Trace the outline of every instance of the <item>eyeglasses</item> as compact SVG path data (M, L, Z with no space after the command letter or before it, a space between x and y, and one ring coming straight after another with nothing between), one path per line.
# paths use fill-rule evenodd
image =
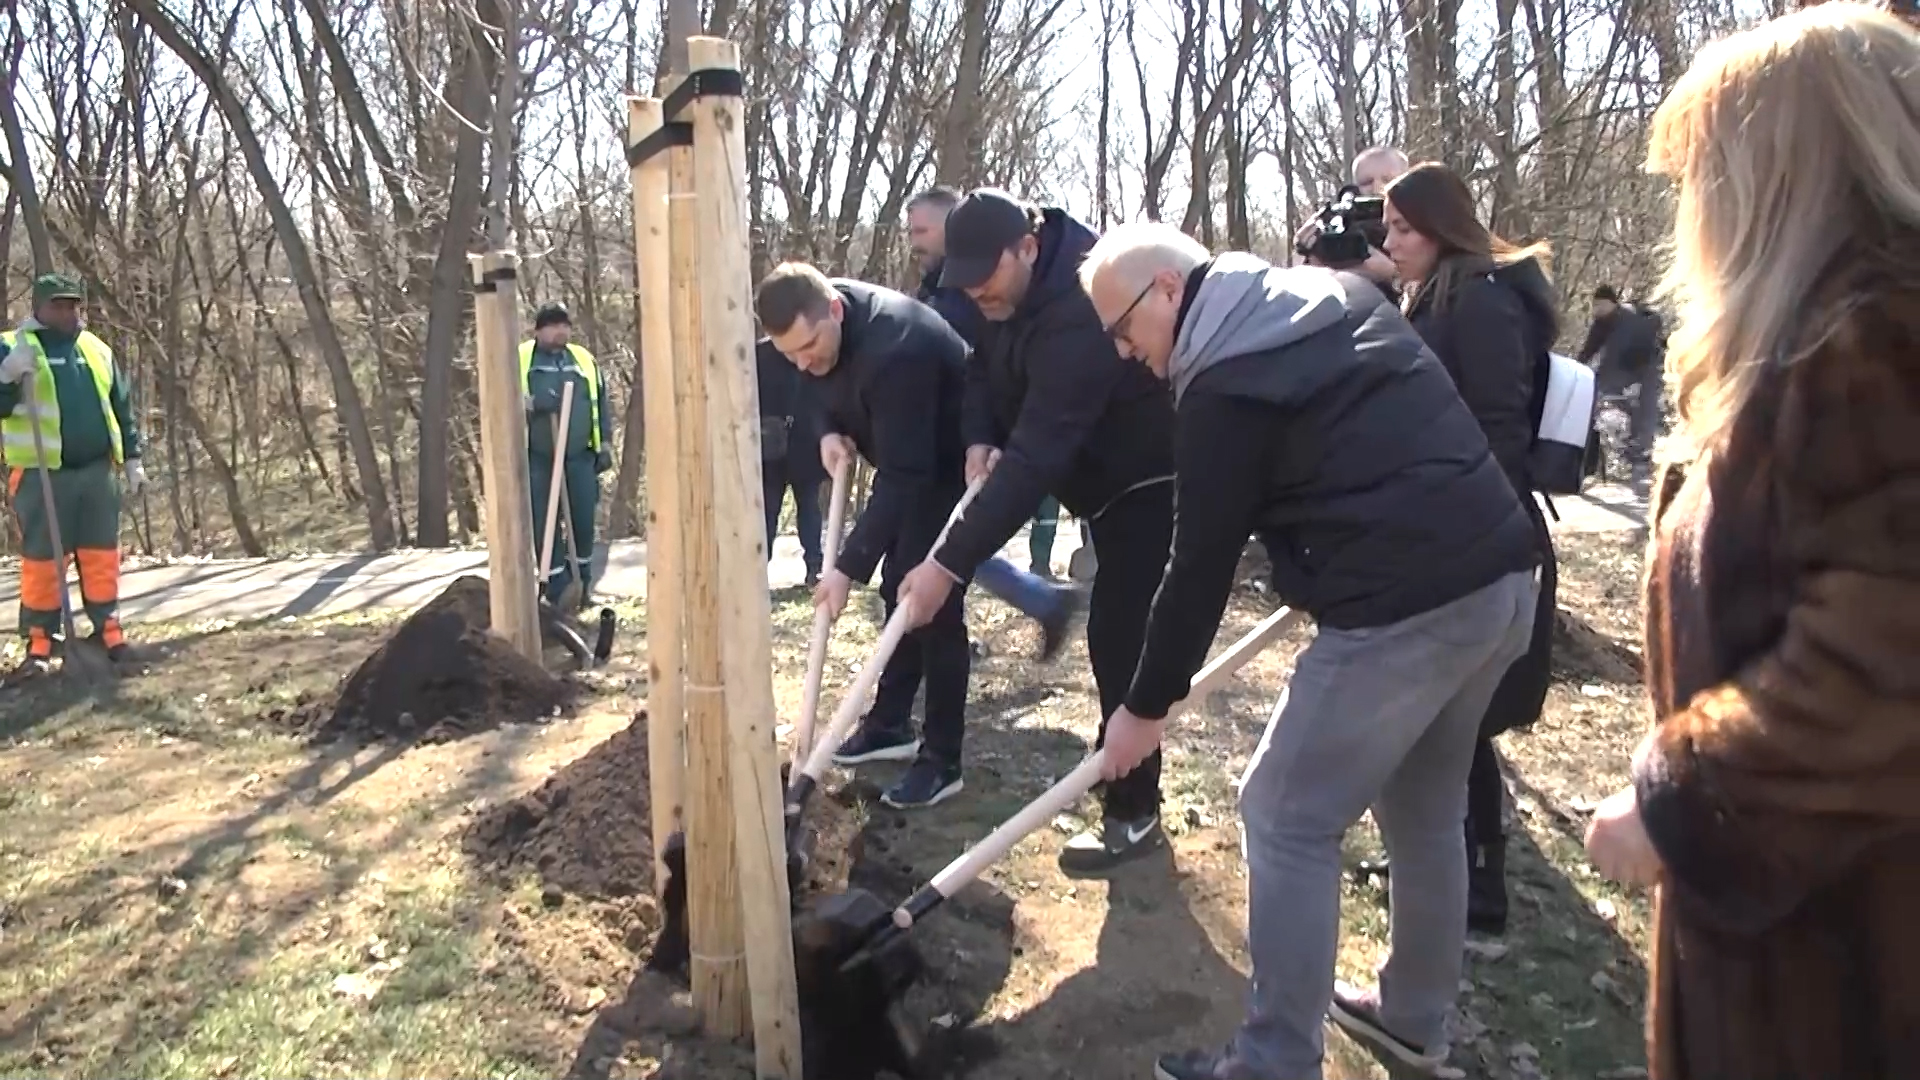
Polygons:
M1130 317L1153 289L1154 283L1150 281L1147 286L1140 291L1132 301L1114 321L1104 328L1104 332L1117 342L1126 336L1127 326Z

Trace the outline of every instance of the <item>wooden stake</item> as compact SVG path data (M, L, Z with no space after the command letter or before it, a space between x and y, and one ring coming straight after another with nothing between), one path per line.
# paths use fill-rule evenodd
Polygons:
M675 350L670 315L670 244L668 236L668 158L661 153L631 168L640 322L641 392L644 408L647 560L646 635L649 668L648 729L651 824L656 856L656 889L664 889L668 872L659 852L668 836L681 830L686 748L684 702L684 617L681 492L677 418L674 395ZM662 127L662 105L658 99L629 99L628 145L638 145Z
M720 579L727 583L719 609L731 771L730 781L742 922L751 992L757 1076L800 1080L801 1048L771 669L771 618L767 584L754 328L749 291L751 242L747 227L746 168L742 98L736 91L698 96L689 104L699 225L701 323L708 380L707 417L712 435L713 505ZM695 72L739 72L739 47L720 38L689 38L689 68Z
M554 450L547 494L546 523L539 552L535 577L536 587L544 591L551 572L551 561L561 501L565 457L563 442L570 422L574 385L569 379L563 386L562 400L558 423L550 425L553 431Z
M675 460L684 480L680 505L686 607L684 612L687 763L686 815L690 964L694 1003L709 1033L737 1039L750 1033L752 1011L740 917L725 699L723 695L718 551L715 541L714 485L707 405L710 384L706 365L700 269L709 249L697 231L696 208L704 200L696 181L692 147L676 146L668 150L669 196L670 304L679 452Z
M513 256L507 252L468 257L475 288L476 362L481 418L482 459L488 554L491 629L524 655L537 659L541 649L532 565L533 541L527 463L526 419L518 371Z

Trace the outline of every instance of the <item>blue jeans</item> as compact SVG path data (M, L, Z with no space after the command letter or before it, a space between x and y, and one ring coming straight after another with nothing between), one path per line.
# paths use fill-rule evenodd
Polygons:
M992 595L1031 618L1044 621L1056 615L1065 601L1054 586L1036 575L1019 569L1007 559L997 556L984 561L976 570L971 581Z
M796 526L809 578L817 576L822 570L823 560L822 542L823 532L821 499L823 482L816 480L796 480L783 462L768 462L763 465L763 489L766 520L767 557L771 559L782 507L787 490L792 489L796 510Z

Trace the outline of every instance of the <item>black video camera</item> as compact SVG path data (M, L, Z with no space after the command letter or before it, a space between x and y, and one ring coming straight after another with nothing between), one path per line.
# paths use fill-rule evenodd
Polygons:
M1348 185L1340 189L1335 199L1320 210L1313 221L1318 227L1312 241L1296 245L1297 253L1327 267L1347 270L1365 262L1372 248L1384 248L1386 233L1384 221L1384 196L1363 196L1355 185Z

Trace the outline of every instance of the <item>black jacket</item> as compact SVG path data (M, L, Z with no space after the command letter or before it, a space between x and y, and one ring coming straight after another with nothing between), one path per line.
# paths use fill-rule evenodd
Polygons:
M1532 526L1476 423L1433 354L1378 289L1355 274L1291 267L1266 280L1311 296L1312 321L1279 315L1268 321L1269 340L1288 335L1287 322L1301 328L1283 345L1249 350L1235 343L1250 335L1230 332L1185 384L1178 403L1176 521L1172 555L1156 598L1128 706L1139 716L1158 717L1184 695L1217 630L1246 537L1257 533L1271 558L1275 592L1328 628L1353 629L1386 625L1421 614L1538 564ZM1207 289L1235 287L1210 278L1227 255L1190 276L1180 316L1183 332ZM1259 260L1236 254L1243 266Z
M1430 294L1417 299L1408 319L1441 363L1485 435L1494 456L1524 499L1531 499L1528 459L1537 428L1534 400L1545 393L1543 361L1558 335L1553 289L1535 260L1529 258L1486 274L1462 277L1443 309Z
M1656 313L1617 303L1615 309L1608 315L1594 319L1577 358L1582 363L1597 363L1597 379L1603 389L1609 390L1636 383L1661 360L1664 348L1662 322Z
M785 478L795 485L816 484L828 479L819 457L819 442L823 432L817 403L804 383L802 373L773 346L770 339L761 338L756 344L757 378L761 417L785 419L788 427L787 453L778 460L763 460L763 472L783 468Z
M978 347L980 331L985 319L977 305L961 290L941 287L937 284L944 263L940 262L924 272L916 295L917 299L931 307L958 333L971 349Z
M867 582L883 557L915 563L925 557L963 488L964 454L961 420L966 344L933 309L895 290L848 280L833 280L845 306L837 364L824 376L803 376L819 407L826 432L846 435L877 471L864 509L839 551L836 567L856 582Z
M1059 209L1047 208L1039 235L1040 251L1027 294L1009 321L983 321L978 345L968 364L964 429L967 445L999 446L1004 453L987 484L943 544L939 559L948 570L964 576L999 550L1051 494L1079 520L1092 520L1120 497L1145 484L1170 480L1172 473L1172 399L1167 389L1141 364L1121 357L1077 279L1077 267L1096 239L1094 233Z

